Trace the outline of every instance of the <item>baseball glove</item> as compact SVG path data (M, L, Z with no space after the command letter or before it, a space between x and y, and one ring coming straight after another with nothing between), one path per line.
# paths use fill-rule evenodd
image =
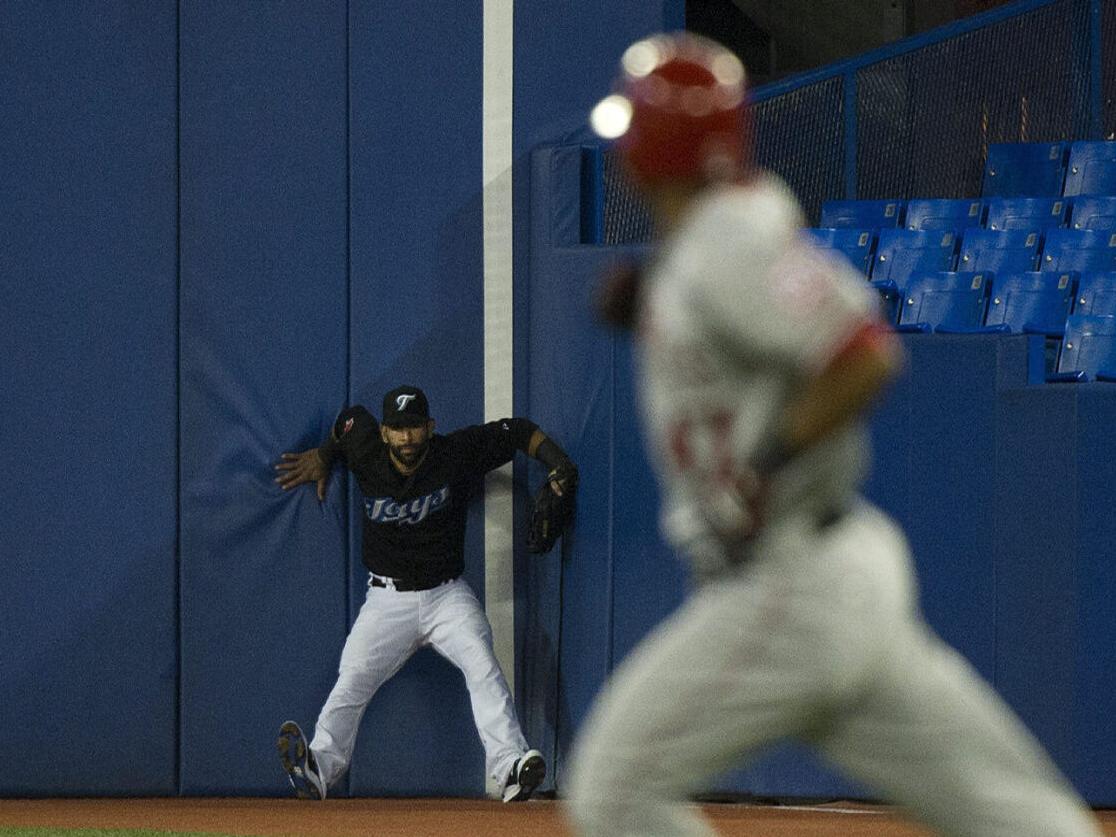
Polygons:
M547 479L536 493L532 501L527 544L528 551L537 554L544 554L550 551L573 517L578 476L576 468L568 469L557 468L549 474ZM562 494L558 495L550 485L554 480L562 486Z

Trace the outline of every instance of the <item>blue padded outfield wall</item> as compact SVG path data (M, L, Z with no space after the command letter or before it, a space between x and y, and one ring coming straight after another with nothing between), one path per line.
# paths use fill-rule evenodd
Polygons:
M176 3L151 1L141 17L129 3L71 4L63 15L49 4L5 3L0 8L0 448L9 470L0 490L0 716L10 760L20 765L0 776L0 793L10 795L139 793L161 795L174 792L177 732L176 505Z
M321 505L308 488L286 495L271 482L278 454L317 444L344 402L377 403L384 388L407 378L427 388L441 430L483 419L483 2L444 3L421 14L411 4L106 0L95 4L6 4L0 7L0 226L2 449L10 465L0 536L0 718L21 771L0 776L0 795L286 795L272 740L288 716L310 726L333 681L342 643L363 594L355 486L337 472ZM583 479L576 533L546 558L516 554L516 695L529 740L550 756L560 790L570 742L607 673L685 593L685 572L656 536L656 496L636 423L629 343L592 324L587 304L602 267L641 240L616 197L585 203L584 114L607 86L622 48L640 34L682 26L682 2L550 3L516 3L513 40L514 356L515 412L535 418L580 461ZM1063 388L1028 385L1029 345L1019 338L911 338L911 368L873 425L880 452L870 491L906 525L918 554L926 614L1011 701L1093 803L1116 804L1111 641L1112 444L1106 436L1116 391L1102 385ZM433 653L422 653L373 699L342 795L481 795L483 763L461 676ZM878 189L869 162L888 163L898 193L917 188L916 148L879 156L837 140L807 147L810 136L848 136L846 75L760 93L762 158L782 171L815 172L799 184L808 202ZM1112 52L1090 51L1056 66L1057 83L1089 91L1056 106L1028 98L1028 125L1037 139L1067 113L1066 136L1116 130L1112 103L1088 79L1116 80ZM716 789L785 797L856 792L797 749L785 749L719 780ZM1039 23L1061 47L1112 41L1116 0L1027 2L1007 33ZM988 108L988 141L1018 138L1021 98ZM467 576L483 597L484 563L479 507L472 513ZM882 118L899 130L931 103L913 100ZM954 42L919 42L948 56L981 37L964 30ZM883 59L891 81L909 74L907 51ZM538 466L519 465L522 485L538 484ZM980 159L968 120L958 141ZM964 78L941 74L945 101Z
M2 449L10 464L0 534L0 720L21 770L0 776L0 794L288 794L273 744L279 722L294 717L310 728L335 676L341 645L363 595L355 488L338 472L322 505L308 488L286 495L271 482L278 454L317 444L345 402L377 404L384 389L406 379L426 388L441 430L483 420L482 3L228 3L217 0L105 1L85 4L11 3L0 6L0 226ZM534 1L515 5L513 158L516 260L526 260L530 148L577 131L625 44L650 31L681 26L681 1L614 3L606 13L587 0L555 4ZM421 653L372 701L353 766L335 794L478 795L484 792L483 760L461 675L433 653ZM557 686L558 553L517 574L518 700L531 741L553 755ZM483 598L484 562L478 505L472 514L467 576ZM515 344L519 412L526 401L526 332ZM526 296L519 296L515 317L526 318Z
M311 490L285 495L274 486L271 465L283 450L300 450L320 442L347 393L347 183L346 12L336 4L232 4L217 1L183 3L180 16L181 304L181 541L181 791L188 794L275 793L273 740L282 715L312 721L333 677L347 626L344 492L335 478L329 501L321 506Z

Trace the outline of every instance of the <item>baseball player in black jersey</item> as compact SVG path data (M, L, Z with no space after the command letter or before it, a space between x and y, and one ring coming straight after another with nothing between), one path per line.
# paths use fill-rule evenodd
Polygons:
M467 502L485 473L510 461L521 450L548 466L550 487L557 495L576 486L577 469L567 455L529 419L510 418L463 428L446 435L436 434L425 394L415 386L400 386L385 395L380 423L361 405L342 410L328 439L317 449L282 455L277 481L285 491L303 483L316 483L319 500L323 499L332 464L342 459L358 480L364 507L362 559L369 572L368 594L343 648L337 681L319 715L313 740L308 744L298 724L290 720L281 726L277 748L292 785L299 798L324 799L328 788L349 766L360 721L375 692L422 646L432 646L464 673L489 775L502 784L504 802L527 800L545 776L546 764L540 751L528 748L517 719L508 685L492 650L491 628L477 597L462 578Z

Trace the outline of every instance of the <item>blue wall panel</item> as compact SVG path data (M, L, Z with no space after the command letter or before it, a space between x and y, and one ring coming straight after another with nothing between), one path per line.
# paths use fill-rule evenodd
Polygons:
M182 791L189 794L289 792L273 746L278 726L289 717L311 725L333 681L346 626L345 498L335 477L326 504L319 505L311 486L286 494L274 484L272 466L281 452L312 447L323 438L346 395L346 11L343 6L298 3L234 4L188 0L181 7L181 302L182 448L181 484L182 616Z
M997 454L1001 472L997 519L1000 534L994 555L997 592L994 611L998 649L995 683L999 691L1065 770L1073 763L1071 710L1076 626L1076 571L1078 559L1077 481L1075 471L1076 438L1072 429L1077 419L1076 387L1005 390L1000 399L1001 418Z
M610 456L597 428L612 424L610 383L601 377L604 354L613 352L612 339L600 331L578 346L555 323L571 316L575 329L584 324L590 293L599 272L601 254L570 252L572 274L535 265L536 256L547 258L551 244L553 200L569 209L581 206L576 168L573 182L548 175L551 165L568 166L579 153L535 155L532 150L559 137L587 135L587 111L610 87L621 51L637 38L655 31L684 27L683 0L603 4L589 0L568 0L562 3L530 0L515 3L513 180L516 299L515 388L517 413L528 415L553 434L582 467L578 523L572 537L544 561L529 560L517 566L517 698L529 741L553 759L551 774L560 778L567 745L591 698L599 666L608 662L594 654L582 670L575 654L560 662L552 641L560 636L563 648L581 648L590 635L607 642L608 628L593 609L609 596L610 581L602 561L609 545L602 537L611 489L600 470L600 455ZM541 288L532 277L546 276L549 287ZM571 601L578 617L565 613Z
M532 329L541 341L532 351L532 366L536 381L553 383L532 387L530 411L556 436L579 465L578 507L574 530L564 541L560 555L547 556L548 562L561 558L560 588L553 590L545 605L561 607L558 667L552 685L557 691L555 716L551 719L556 735L555 774L560 784L572 737L610 666L611 619L613 604L612 562L614 555L614 462L615 414L612 356L616 348L613 336L599 328L583 327L600 259L592 251L571 248L556 252L549 280L532 288ZM567 339L570 333L579 333L576 341Z
M1077 452L1076 529L1079 538L1078 561L1074 578L1077 602L1073 656L1071 721L1074 733L1071 764L1066 768L1073 782L1094 805L1116 807L1116 725L1112 721L1114 710L1111 702L1116 692L1116 578L1112 561L1116 536L1116 521L1112 499L1116 486L1116 436L1111 431L1116 410L1116 387L1109 383L1078 387L1076 441Z
M905 527L919 573L921 601L927 619L949 644L961 651L989 681L995 674L995 631L993 618L995 593L994 545L997 529L995 502L997 409L994 395L999 384L999 355L1008 346L1017 344L1019 378L1014 382L1025 383L1026 340L1021 337L1010 343L973 336L951 337L936 335L906 338L910 376L917 386L906 390L909 400L899 408L910 412L904 449L877 451L880 461L895 453L909 458L909 493L907 512L899 518ZM888 424L890 413L886 404L873 422Z
M643 637L650 625L657 624L678 607L690 587L688 566L662 540L659 525L659 493L649 460L641 408L636 391L634 345L630 338L618 339L614 362L615 392L612 455L613 465L611 477L614 495L612 518L613 536L613 629L610 657L613 666L623 659Z
M437 14L419 5L352 3L350 15L351 59L351 401L365 404L378 416L383 392L405 381L425 389L439 432L483 421L483 258L481 225L482 3L475 2L439 4ZM484 792L483 758L461 673L431 651L418 654L373 698L358 740L351 775L354 795L439 794L475 796ZM470 514L466 553L466 578L483 601L483 524L478 503ZM359 559L360 509L352 507L352 618L363 600L365 573Z
M175 279L175 6L174 2L71 4L6 3L0 6L0 396L0 448L9 467L0 492L0 720L11 765L0 777L0 795L167 794L175 789Z

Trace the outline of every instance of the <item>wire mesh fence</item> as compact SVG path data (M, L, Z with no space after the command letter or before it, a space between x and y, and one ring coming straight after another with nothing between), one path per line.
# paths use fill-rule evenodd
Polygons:
M832 198L966 197L979 195L988 146L993 143L1071 140L1089 137L1092 117L1098 118L1104 136L1116 138L1116 0L1101 0L1101 114L1090 113L1091 0L1058 0L973 30L872 63L853 63L850 70L765 99L760 89L755 110L758 163L784 178L799 196L811 225L818 221L822 202ZM650 240L652 229L647 212L610 153L606 151L604 171L604 244L623 244ZM855 83L855 114L845 113L846 87ZM844 170L850 155L855 159L855 173ZM846 136L846 127L855 123L855 136ZM856 182L855 194L847 194L850 180Z
M1050 141L1085 137L1088 132L1088 6L1080 0L1062 1L861 69L857 74L857 198L978 197L989 143Z
M1102 97L1102 132L1105 139L1116 140L1116 0L1105 0L1102 6L1101 35L1100 39L1102 47L1101 59Z

